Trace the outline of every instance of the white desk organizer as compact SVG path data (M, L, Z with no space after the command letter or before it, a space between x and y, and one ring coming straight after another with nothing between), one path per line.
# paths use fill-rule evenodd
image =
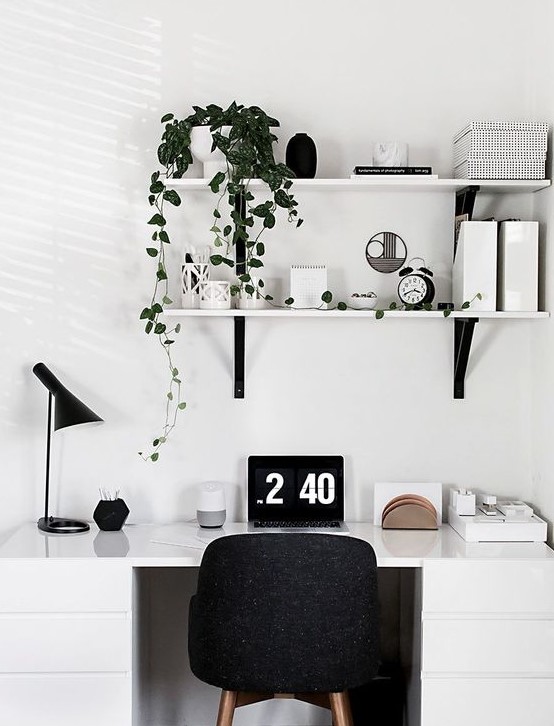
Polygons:
M545 542L547 538L547 523L539 518L528 505L520 501L500 501L493 506L481 508L478 504L474 514L460 514L456 509L456 492L452 489L448 511L448 523L466 542Z

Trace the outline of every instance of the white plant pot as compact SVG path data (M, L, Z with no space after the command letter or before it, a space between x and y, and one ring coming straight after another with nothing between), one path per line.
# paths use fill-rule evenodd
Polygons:
M209 126L196 126L191 129L191 142L190 149L192 154L195 159L203 163L203 177L210 180L214 175L220 171L226 172L227 167L225 155L218 149L212 151L213 139ZM228 135L230 131L231 126L224 126L218 131L224 136Z
M265 307L265 299L258 291L258 277L252 276L249 284L256 288L255 292L251 294L246 293L244 289L237 295L236 306L239 309L260 309Z

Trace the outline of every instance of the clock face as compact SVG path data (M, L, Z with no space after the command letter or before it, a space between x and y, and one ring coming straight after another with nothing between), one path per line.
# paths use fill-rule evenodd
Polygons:
M248 520L261 519L340 519L343 515L343 494L344 490L343 469L343 460L341 456L250 456L248 462Z
M412 305L416 305L432 301L427 299L431 293L432 300L432 294L428 279L418 274L409 274L402 278L398 286L398 295L403 303Z

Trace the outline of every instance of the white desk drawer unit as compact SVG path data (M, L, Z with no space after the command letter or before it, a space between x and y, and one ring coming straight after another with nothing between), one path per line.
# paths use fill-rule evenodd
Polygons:
M547 679L472 679L468 678L448 679L423 679L422 686L422 711L421 726L553 726L553 694L554 681Z
M423 654L422 669L427 673L532 674L554 676L554 620L516 620L443 619L439 620L423 620Z
M488 561L470 560L457 561L434 560L425 563L423 574L424 579L423 596L423 611L427 613L438 612L481 613L554 613L554 560L546 561L534 561L522 560L502 561L492 560Z
M51 726L97 726L101 723L132 726L132 568L124 561L64 559L48 560L0 560L0 725L35 726L38 722Z
M421 726L464 726L488 726L499 724L503 726L520 726L528 721L531 708L533 726L552 726L554 705L554 560L539 562L516 559L499 561L428 561L423 567L421 664Z
M53 616L49 614L17 617L7 616L0 617L0 673L108 672L131 672L132 619L126 614L107 615L93 617L87 614Z
M76 675L63 676L0 676L0 724L6 726L130 726L132 717L131 708L131 697L132 685L130 676Z
M16 561L12 560L0 562L0 612L114 612L129 611L131 607L131 569L124 563L101 560L84 561L76 560Z

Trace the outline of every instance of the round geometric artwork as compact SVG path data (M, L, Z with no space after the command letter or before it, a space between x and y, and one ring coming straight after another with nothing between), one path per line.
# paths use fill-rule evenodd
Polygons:
M373 235L367 244L365 253L368 264L377 271L383 273L390 273L395 272L403 266L407 257L407 249L406 245L401 237L393 232L384 231Z

